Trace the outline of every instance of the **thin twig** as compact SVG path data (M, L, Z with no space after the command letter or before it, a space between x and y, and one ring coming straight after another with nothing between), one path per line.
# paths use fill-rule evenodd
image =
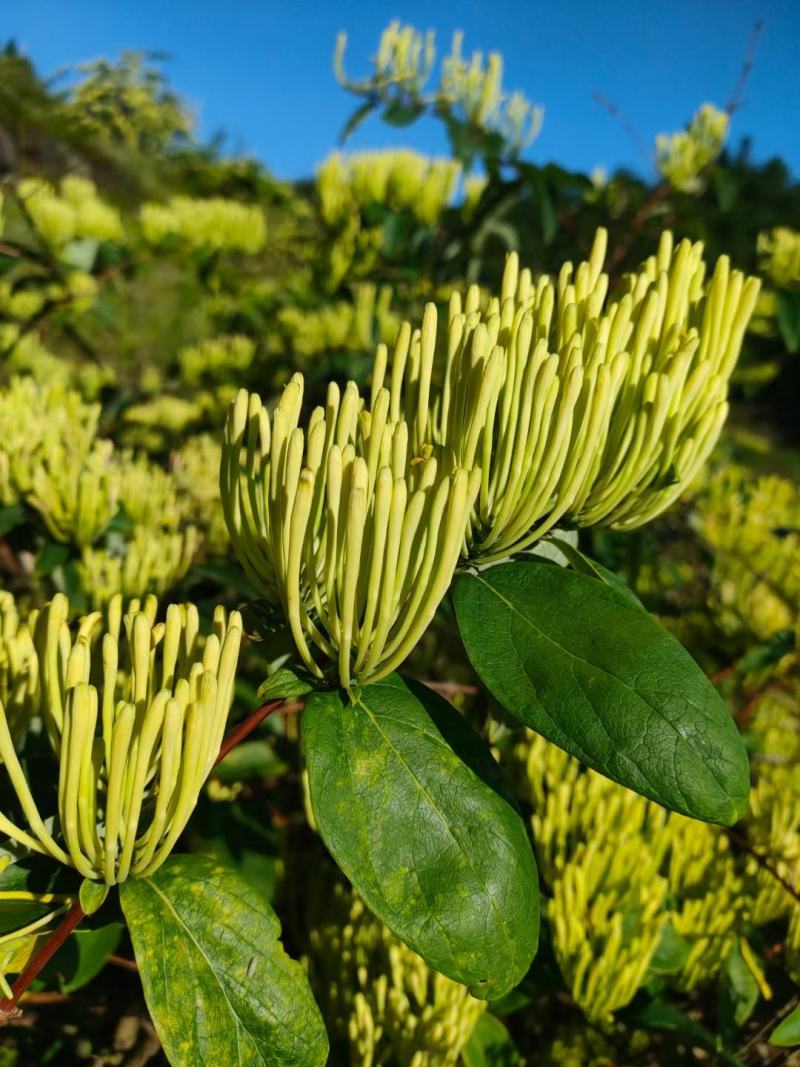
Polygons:
M480 691L477 686L473 684L460 683L453 681L448 681L438 682L425 679L420 679L421 683L449 700L454 696L459 694L474 695Z
M14 552L5 540L6 539L0 538L0 568L4 569L7 573L15 577L22 574L22 568Z
M138 973L139 968L136 962L132 960L112 954L107 959L107 963L117 967L121 969L129 971L133 973Z
M752 847L747 840L729 827L726 831L729 838L734 844L748 855L755 859L759 866L778 882L784 889L796 902L800 903L800 892L785 878L781 874L767 857Z
M716 685L729 678L735 674L735 667L731 665L721 669L715 673L708 677L712 685Z
M619 106L599 92L594 92L592 96L594 101L609 114L612 118L616 120L635 146L638 152L648 166L652 166L652 155L638 131Z
M659 205L668 197L671 190L668 182L662 181L652 189L649 195L626 226L625 235L617 244L609 264L609 272L612 273L623 263L643 225Z
M764 27L763 19L758 19L753 27L738 78L725 109L729 116L733 115L742 105L742 96L753 68L756 50Z
M774 1029L776 1025L792 1011L800 1002L800 996L795 996L768 1020L754 1036L738 1049L736 1055L742 1058L769 1033Z

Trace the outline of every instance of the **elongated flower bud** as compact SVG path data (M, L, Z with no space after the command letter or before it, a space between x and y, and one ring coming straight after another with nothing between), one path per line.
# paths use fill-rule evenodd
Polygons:
M421 432L392 415L388 389L376 390L371 412L367 412L354 382L342 394L334 384L329 387L326 405L313 411L305 430L298 427L304 380L295 374L270 419L257 396L242 391L231 408L226 428L221 471L222 500L233 546L251 580L264 594L278 593L300 655L310 671L321 678L326 673L316 660L320 653L334 664L342 685L383 677L400 664L423 634L450 583L459 555L468 518L478 491L480 474L451 465L444 471L438 461L413 447Z
M82 619L75 635L68 625L68 602L60 594L38 615L35 634L42 688L41 716L58 762L57 820L43 818L14 745L6 712L0 708L0 755L29 829L25 829L0 813L0 831L29 848L76 868L84 877L115 884L132 874L150 874L164 861L183 830L219 749L231 703L242 625L238 613L216 608L212 635L200 639L197 609L192 605L169 605L164 623L156 623L157 601L151 596L142 604L132 601L124 615L121 597L112 598L105 619L98 611Z
M40 697L40 682L38 660L34 646L32 633L38 613L34 611L26 622L21 620L12 595L0 590L0 702L5 708L11 734L16 746L21 743L31 719L38 713Z

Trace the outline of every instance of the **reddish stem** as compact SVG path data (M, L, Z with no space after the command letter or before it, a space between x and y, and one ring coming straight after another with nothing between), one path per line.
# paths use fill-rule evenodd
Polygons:
M240 743L265 719L284 702L279 699L262 706L236 727L223 742L214 764L219 764L229 753L232 749Z
M59 925L30 961L25 969L18 977L12 988L13 997L0 1000L0 1016L8 1016L15 1013L19 999L81 921L85 914L80 904L76 902Z
M133 973L138 973L139 968L136 962L113 954L108 957L107 962L112 965Z

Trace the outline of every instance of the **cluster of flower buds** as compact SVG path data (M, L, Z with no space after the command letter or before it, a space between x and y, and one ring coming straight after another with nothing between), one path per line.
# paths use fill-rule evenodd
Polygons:
M374 62L376 79L385 85L401 86L411 93L420 93L424 88L435 62L435 34L429 30L424 36L409 25L404 26L397 20L393 20L382 34ZM340 33L337 38L334 67L340 73L343 60L347 37L345 33Z
M713 553L712 584L712 604L717 614L717 621L726 632L734 633L746 630L765 642L782 630L796 630L800 640L800 492L794 481L773 475L754 478L741 468L727 467L716 473L697 501L696 522L699 533Z
M156 622L157 600L133 601L124 612L120 596L111 599L105 616L96 611L81 620L76 633L69 628L69 602L59 594L28 625L33 627L41 698L37 710L58 764L57 812L41 812L14 741L8 713L0 707L0 757L27 827L0 813L0 831L20 844L75 868L83 877L111 884L124 881L130 874L150 874L164 861L183 830L219 750L231 703L242 628L239 613L215 609L212 634L201 637L197 609L192 605L169 605L164 622Z
M6 505L14 503L32 493L36 469L42 459L63 451L72 456L85 456L90 450L96 434L101 406L86 403L79 393L60 384L41 386L28 377L14 377L0 395L0 424L4 428L0 443L0 503Z
M413 430L413 448L433 447L464 469L481 466L481 492L466 536L465 555L478 562L494 561L529 547L560 522L630 529L649 520L673 503L695 476L716 441L727 413L727 387L758 292L758 281L731 270L726 256L720 259L707 285L701 245L683 241L675 249L669 232L640 272L625 277L618 293L608 296L608 277L602 270L607 234L599 230L589 259L576 268L567 262L556 280L520 271L515 253L508 257L500 297L485 301L477 287L451 297L445 355L436 361L437 311L428 304L420 331L401 330L393 355L390 390L393 410L403 410ZM385 380L387 353L378 349L372 383Z
M228 536L219 496L219 474L221 454L221 446L216 436L200 434L187 438L178 452L173 454L171 461L172 474L179 493L183 512L192 516L193 523L202 531L203 544L213 553L222 554L228 543Z
M186 574L198 546L198 527L186 524L193 505L190 493L182 490L173 474L130 452L115 452L112 442L96 437L99 406L85 403L78 394L59 386L40 388L29 378L14 378L0 397L0 417L6 434L0 445L0 503L13 504L22 499L39 513L53 539L76 546L82 551L78 570L85 593L94 607L102 607L118 592L127 599L149 593L164 594ZM120 507L132 525L102 537ZM217 527L221 517L217 503Z
M686 959L674 979L681 988L692 989L714 977L723 965L749 906L726 836L719 828L672 813L590 770L540 736L529 733L513 752L523 790L533 808L532 826L539 867L550 897L548 908L555 958L577 1004L592 1021L607 1023L612 1013L629 1004L644 981L668 921L687 941Z
M115 463L118 474L118 488L119 502L127 517L137 525L148 527L162 527L168 530L178 529L184 519L186 508L180 494L178 485L172 473L151 463L145 455L123 450L118 456Z
M668 134L660 134L656 139L656 161L659 171L672 187L682 192L695 193L702 189L702 171L718 157L724 146L728 131L729 114L707 103L700 107L686 130Z
M776 287L783 288L800 284L800 233L787 227L776 227L771 230L760 233L756 243L762 269Z
M276 316L279 327L295 356L305 358L340 349L372 352L379 342L393 339L400 324L399 316L391 310L392 290L390 286L378 286L365 282L353 286L353 300L336 300L317 309L308 309L290 305L280 309Z
M625 277L614 295L602 270L607 235L600 230L587 263L565 264L557 279L534 278L509 255L499 297L486 299L477 286L450 299L446 343L439 346L437 310L429 303L419 329L401 325L390 362L386 345L377 346L368 404L351 382L342 397L332 384L326 405L313 411L305 430L299 427L304 381L295 375L270 419L259 399L242 391L229 412L221 473L222 499L233 546L257 587L279 593L300 654L311 671L322 675L312 648L333 660L343 684L381 677L399 665L427 625L450 582L460 552L473 563L493 562L525 549L561 523L629 529L646 522L673 502L695 476L718 436L727 411L727 386L759 288L721 258L707 284L701 245L684 241L675 249L669 234L638 273Z
M109 546L84 546L77 568L82 587L94 607L102 607L119 593L127 600L147 592L160 596L176 585L187 573L197 550L199 541L197 526L188 526L183 529L168 529L162 525L150 526L137 524L126 538Z
M461 113L470 124L482 128L495 129L501 133L512 152L517 153L530 144L539 134L542 121L542 110L532 105L522 93L515 92L505 97L502 90L503 60L499 53L491 52L485 65L481 51L474 51L469 61L462 55L463 32L457 30L453 36L451 54L443 59L439 95L439 104Z
M259 207L221 198L194 198L178 195L165 204L151 203L143 205L140 214L140 222L144 239L151 244L158 244L174 238L193 249L240 251L251 255L261 251L266 242L266 227L264 215Z
M181 379L184 384L194 386L203 380L225 379L247 370L252 362L255 352L255 342L245 335L234 334L208 338L195 345L186 346L178 352L178 359L181 370Z
M386 149L348 154L333 152L317 169L316 184L322 217L328 226L339 227L360 211L374 204L384 205L393 210L408 210L423 225L433 225L453 199L461 171L459 162L446 157L431 158L409 149Z
M113 443L106 440L96 440L86 453L70 449L68 441L58 442L51 440L51 447L42 455L33 472L31 490L26 499L40 514L53 538L61 542L73 542L79 546L90 546L106 528L118 509L119 493L119 472L113 462Z
M479 484L480 471L443 466L433 455L413 451L413 432L391 403L388 389L378 389L368 411L354 383L349 383L342 396L336 384L329 385L326 404L313 410L305 431L299 425L303 393L303 377L295 374L270 418L257 396L242 390L231 408L226 425L221 468L221 495L232 544L249 577L264 593L278 591L299 653L310 671L321 678L324 673L314 655L321 653L336 665L341 683L347 688L355 680L377 679L395 670L418 641L450 584Z
M541 128L542 112L520 92L505 95L502 84L503 62L500 53L491 52L485 61L482 52L474 51L469 59L462 55L463 32L455 31L450 54L442 59L439 83L431 92L426 89L436 63L435 34L429 30L424 36L412 27L395 20L383 32L373 64L373 73L363 81L355 82L347 77L343 66L348 35L343 33L338 36L334 58L334 71L340 84L348 90L369 100L408 108L413 115L429 106L446 115L453 115L474 128L501 134L508 151L515 155L533 141Z
M77 239L86 238L98 241L122 241L125 235L119 213L98 196L94 182L72 174L61 179L58 192L47 182L39 178L26 178L16 187L16 197L26 216L41 238L52 248L62 248Z
M323 887L324 899L314 903L312 919L318 909L323 913L310 929L310 977L332 1037L349 1044L352 1062L377 1065L390 1058L419 1067L456 1067L460 1054L487 1005L471 996L466 987L434 971L375 918L356 894L336 882L331 893L329 884Z

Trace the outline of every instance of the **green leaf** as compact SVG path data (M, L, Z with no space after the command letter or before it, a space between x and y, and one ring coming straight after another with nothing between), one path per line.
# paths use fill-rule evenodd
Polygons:
M635 1025L646 1029L659 1030L672 1035L682 1044L694 1045L713 1054L716 1061L726 1067L744 1067L742 1061L735 1056L721 1048L719 1039L705 1027L690 1018L678 1009L669 1004L659 1001L653 1001L634 1013L628 1021Z
M41 978L49 982L56 981L61 992L66 994L74 992L89 983L102 971L109 957L118 947L124 929L121 922L113 922L93 929L79 929L74 932L46 967L41 971Z
M99 243L95 238L79 238L70 242L61 250L60 257L71 266L78 270L86 272L91 271L96 259Z
M752 1015L760 996L759 984L743 956L738 942L735 942L724 963L719 990L719 1005L718 1016L722 1032L733 1037L735 1033Z
M389 124L396 127L404 127L414 123L424 112L424 105L419 103L396 100L388 104L384 109L381 115L382 119Z
M626 597L630 603L641 609L646 610L640 599L636 594L619 575L585 554L578 549L576 545L559 535L547 538L547 542L561 552L575 571L598 579L610 586Z
M300 668L281 667L268 677L259 687L257 693L257 699L265 703L272 700L303 696L313 691L312 677Z
M456 615L469 658L485 685L512 715L602 774L678 812L711 822L731 825L745 809L749 785L749 768L745 748L725 704L689 654L659 624L617 590L592 578L544 563L514 562L459 577L455 587Z
M795 291L780 289L775 292L776 302L776 315L780 333L785 345L789 352L796 353L800 350L800 291Z
M45 577L68 559L69 555L69 549L67 545L52 541L45 541L36 558L34 573L40 577Z
M792 1047L800 1045L800 1003L792 1011L773 1031L769 1038L769 1043L781 1047Z
M148 1006L171 1067L195 1067L202 1064L236 1067L295 1064L323 1066L329 1049L323 1023L301 966L288 957L279 941L280 925L272 909L251 884L229 869L200 856L173 856L151 877L129 879L120 886L121 902L130 932Z
M752 647L736 662L736 672L741 674L762 669L774 665L786 655L795 649L797 643L795 632L791 629L781 629L774 634L766 641Z
M493 1015L487 1012L480 1016L461 1054L465 1067L516 1067L524 1062L513 1041L505 1025Z
M241 782L254 779L262 779L280 777L288 771L288 764L280 758L271 744L265 740L254 740L237 744L214 770L214 776L223 782L230 783Z
M339 136L339 142L342 146L376 107L376 102L372 99L368 99L357 108L350 116L344 126Z
M79 894L79 900L82 908L86 915L92 915L96 913L103 904L108 896L109 888L107 884L94 881L85 878L80 885Z
M549 182L545 172L537 168L530 168L527 173L534 201L538 207L543 241L546 245L551 243L558 231L559 227L558 219L554 205Z
M648 977L658 977L672 975L678 973L684 966L691 950L691 943L676 931L672 923L668 920L662 928L659 944L651 960L648 972Z
M449 703L422 685L395 675L363 688L352 706L340 691L321 692L309 698L301 718L313 814L327 847L372 911L435 969L466 985L475 997L497 998L515 986L527 971L538 942L539 902L536 868L524 823L503 792L500 772L487 747Z
M0 508L0 536L4 536L22 523L25 519L25 510L22 503L18 502Z
M12 859L0 869L0 892L12 892L25 891L35 893L59 893L70 894L77 893L79 881L69 869L55 865L51 859L37 854L30 854L20 859ZM2 853L3 861L7 860L9 853L3 848ZM11 844L7 841L3 844Z

